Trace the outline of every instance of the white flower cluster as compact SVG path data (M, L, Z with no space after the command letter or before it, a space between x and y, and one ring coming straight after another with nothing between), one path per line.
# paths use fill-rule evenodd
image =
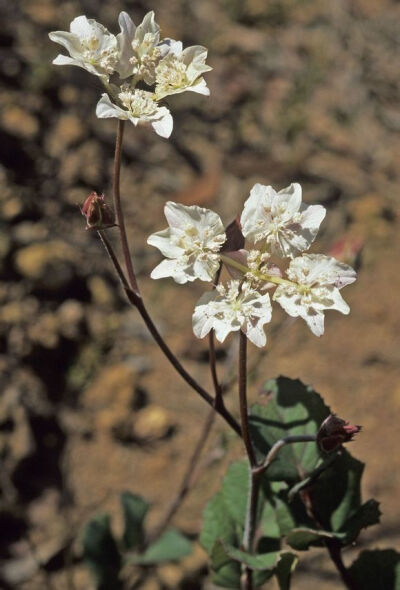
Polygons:
M255 345L260 347L266 345L265 324L271 321L272 309L270 295L265 291L276 288L272 296L290 316L303 318L316 337L324 333L324 310L334 309L348 315L350 309L340 294L341 288L355 281L356 273L351 267L331 257L320 254L303 254L312 244L326 213L322 205L307 206L303 204L301 186L295 183L277 193L271 186L255 184L245 204L240 220L241 238L246 240L247 249L237 249L227 236L220 218L215 212L195 206L186 206L171 202L166 203L165 214L170 227L150 236L147 242L158 248L166 258L153 270L151 277L155 279L169 277L181 284L192 280L213 281L220 264L224 264L233 278L225 285L220 285L200 298L193 313L193 329L196 336L202 338L214 328L217 339L222 342L230 332L242 330ZM282 259L287 261L282 270L278 264Z
M99 118L116 118L130 121L135 125L150 124L159 136L170 137L173 126L173 119L167 107L159 104L161 100L170 95L190 91L209 96L209 90L202 74L212 69L205 63L207 56L207 49L201 46L193 46L183 49L182 42L171 39L160 39L160 28L154 19L154 12L150 11L144 18L141 24L136 27L127 12L121 12L119 16L120 33L116 36L112 34L101 24L84 16L77 17L70 23L70 32L58 31L49 34L50 39L66 48L70 56L58 55L52 63L59 65L74 65L82 68L99 77L108 91L102 95L97 105L96 113Z

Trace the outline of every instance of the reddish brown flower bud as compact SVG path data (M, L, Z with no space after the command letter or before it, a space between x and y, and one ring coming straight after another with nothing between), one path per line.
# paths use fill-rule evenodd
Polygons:
M338 449L343 443L352 441L354 436L361 430L361 426L357 425L351 425L344 420L333 414L331 414L325 419L321 425L317 435L317 444L322 451L328 453Z
M94 190L87 198L81 208L81 213L85 216L87 224L85 229L93 229L98 230L107 228L115 225L115 217L114 212L110 206L105 201L104 195L98 195Z

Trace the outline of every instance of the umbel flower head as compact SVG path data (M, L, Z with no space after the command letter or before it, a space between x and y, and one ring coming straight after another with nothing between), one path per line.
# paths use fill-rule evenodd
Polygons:
M214 328L216 337L222 343L230 332L242 330L255 345L261 347L266 344L266 336L263 328L266 323L270 322L272 313L270 299L268 294L261 294L255 290L246 282L242 283L238 280L232 280L226 287L219 285L215 291L205 293L200 299L196 305L193 317L193 329L196 336L201 339Z
M349 307L342 297L339 290L356 280L356 272L348 265L322 254L302 254L313 242L326 211L321 205L306 206L301 204L301 186L295 183L277 193L273 188L258 184L254 186L241 214L242 240L239 228L235 221L235 239L231 237L232 223L228 227L228 238L218 215L209 210L194 206L190 207L171 202L166 205L165 213L170 227L149 237L148 243L157 247L166 258L150 273L153 279L172 277L178 284L197 279L212 282L221 264L225 266L233 279L225 286L219 286L202 296L196 305L193 317L193 328L196 336L201 338L214 329L217 339L223 341L230 332L242 330L256 346L264 346L266 342L264 327L271 319L272 307L268 291L275 289L271 297L292 317L301 317L316 336L324 334L324 311L332 309L348 315ZM289 264L280 267L278 258L289 258Z
M158 135L168 138L173 130L173 119L167 107L159 103L167 96L187 91L191 91L206 95L210 94L202 74L212 69L205 63L207 56L207 49L200 46L194 46L184 49L180 41L160 38L160 26L156 23L154 12L150 11L137 28L126 11L119 14L120 33L115 36L102 25L94 20L81 16L74 19L70 26L70 32L58 31L49 34L51 40L64 46L70 55L58 55L53 62L56 65L76 65L99 77L104 84L106 92L102 95L97 105L96 113L99 118L107 118L111 117L129 121L136 125L151 125Z
M51 40L63 46L68 50L70 57L60 54L54 59L53 64L58 65L75 65L85 69L89 72L102 78L108 82L109 77L114 71L119 59L119 54L117 40L104 26L92 19L87 19L86 16L78 16L70 23L70 32L58 31L48 34Z
M268 251L281 257L294 257L299 253L308 249L313 241L326 214L325 208L320 205L306 206L302 204L302 189L298 183L294 183L277 193L271 186L256 184L251 191L250 195L245 203L241 221L243 235L253 244L267 247Z
M351 267L328 256L316 254L306 254L291 260L287 274L290 282L278 285L273 297L291 317L299 317L304 319L313 333L317 336L321 336L324 332L324 316L323 311L327 309L337 310L344 314L348 314L350 309L338 290L356 280L356 273Z
M151 277L155 279L167 277L172 277L176 282L181 284L189 281L193 281L197 278L204 281L211 281L219 267L220 258L218 253L226 238L224 227L220 218L217 214L209 210L196 206L186 206L168 201L164 209L166 218L169 224L169 228L153 234L147 240L148 244L157 247L166 258L151 272Z

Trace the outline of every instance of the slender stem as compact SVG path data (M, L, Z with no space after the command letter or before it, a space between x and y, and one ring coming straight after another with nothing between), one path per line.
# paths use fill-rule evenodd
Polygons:
M214 407L214 398L189 374L168 346L160 334L147 311L141 298L137 297L134 293L127 291L127 294L131 302L135 305L138 310L148 329L156 342L165 355L176 370L182 377L211 407ZM215 409L233 429L241 437L241 427L226 408L223 402L220 406Z
M216 414L214 407L207 416L201 431L200 436L191 455L185 472L181 484L175 497L170 504L162 520L150 535L147 544L151 543L158 539L165 530L176 513L192 487L194 479L194 473L199 461L214 422Z
M113 181L113 198L115 211L119 228L122 249L130 287L139 296L139 290L134 270L128 242L124 219L121 202L120 191L120 179L121 159L124 125L124 120L118 120L117 135L116 140L114 160Z
M147 327L156 342L172 365L185 381L212 407L219 413L238 435L241 436L241 427L226 408L222 400L218 407L215 407L214 399L186 370L168 346L158 331L149 314L140 296L129 288L127 281L118 261L111 245L104 233L105 232L98 232L113 265L124 288L129 301L139 312Z
M129 290L129 286L125 276L117 258L113 249L104 231L98 229L98 234L115 269L119 278L121 283L125 290Z
M241 426L245 448L248 456L251 468L255 467L257 465L255 455L250 436L248 416L247 393L247 336L240 330L239 335L240 339L239 343L239 365L238 374L239 396L240 413L241 421Z
M209 334L209 361L211 374L215 393L214 404L215 408L223 406L223 400L222 396L223 390L217 375L216 360L215 341L214 330L211 330Z
M249 493L247 505L245 526L242 543L244 551L251 552L256 525L257 505L260 479L258 473L253 470L257 465L255 454L251 440L249 426L247 398L247 337L241 330L239 333L239 359L238 374L239 400L242 434L245 447L249 462L250 479L249 488ZM243 571L241 579L241 586L242 590L253 590L253 574L251 569L247 567L243 567Z
M336 567L339 573L344 584L348 590L360 590L354 581L350 573L344 564L342 559L340 542L335 539L325 539L325 544L327 548L332 561Z
M344 584L348 590L361 590L351 575L351 574L344 564L342 558L341 551L342 551L340 542L336 539L324 539L324 543L327 549L331 559L337 569ZM318 510L313 497L312 490L309 488L303 491L303 500L310 515L314 520L318 528L323 528L318 514Z

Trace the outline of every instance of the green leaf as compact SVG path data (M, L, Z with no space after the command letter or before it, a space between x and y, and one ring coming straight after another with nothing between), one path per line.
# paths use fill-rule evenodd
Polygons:
M229 466L228 470L224 478L221 490L225 505L231 517L239 526L243 527L245 521L247 504L249 489L249 463L245 460L235 462Z
M305 385L300 381L282 377L275 380L268 381L264 388L269 395L267 405L256 405L252 407L250 422L252 439L258 452L259 459L264 458L275 442L289 435L316 434L322 421L329 415L330 411L321 398L311 387ZM312 472L316 467L321 455L315 442L289 444L279 451L276 459L266 472L267 479L293 483L303 478Z
M271 570L271 576L278 559L278 552L254 555L238 549L219 540L215 544L213 552L214 556L214 561L216 569L227 563L230 558L243 564L253 570Z
M91 569L95 577L97 590L110 590L111 588L117 590L123 587L119 578L119 573L121 566L121 558L110 528L110 518L108 514L99 514L94 518L85 526L83 534L83 555L85 560Z
M214 545L211 558L214 570L216 574L212 580L219 585L223 585L227 583L226 576L229 575L229 586L225 587L240 588L240 584L241 568L238 564L243 564L253 570L253 581L256 588L272 577L276 563L279 558L279 553L275 552L266 554L251 555L219 540L218 539Z
M213 571L212 576L212 581L214 585L220 586L225 588L240 589L241 587L240 579L241 577L241 568L239 563L232 560L217 571Z
M344 535L332 533L327 531L309 529L305 528L293 529L286 537L286 542L293 548L297 550L308 550L310 546L322 546L324 539L343 538Z
M138 547L143 543L145 535L144 530L144 520L149 507L148 503L140 496L132 494L128 491L122 493L120 498L122 506L125 526L123 536L123 544L126 549L132 549Z
M280 556L276 569L275 574L277 578L280 590L290 590L291 576L296 567L298 562L298 558L295 554L288 552L283 552Z
M188 555L192 552L192 543L181 533L175 529L171 529L166 532L141 555L134 555L130 558L130 562L140 565L147 565L170 561L177 561Z
M200 536L200 542L210 556L213 573L212 580L215 585L221 586L227 588L240 588L240 580L241 572L239 564L230 559L226 562L226 552L217 543L218 540L222 540L232 544L240 543L241 529L235 521L227 507L223 493L220 491L208 503L203 513L203 527Z
M264 535L273 538L279 538L288 534L296 525L292 514L289 507L280 497L276 495L266 502L264 508L261 520L261 525Z
M363 551L349 569L349 572L359 588L363 590L400 590L400 554L391 548L384 550Z
M208 503L203 513L203 525L200 537L200 543L210 556L215 543L219 539L234 545L239 540L236 525L226 505L222 492L218 492Z
M356 540L362 529L379 523L381 513L379 509L379 502L373 499L370 499L359 508L355 514L347 520L345 525L346 537L346 544L350 544Z
M364 464L354 458L344 449L331 467L323 473L316 481L313 486L313 497L318 514L318 518L322 526L326 530L330 530L335 532L344 531L346 527L346 521L358 511L361 505L361 490L360 486L362 474L364 469Z

